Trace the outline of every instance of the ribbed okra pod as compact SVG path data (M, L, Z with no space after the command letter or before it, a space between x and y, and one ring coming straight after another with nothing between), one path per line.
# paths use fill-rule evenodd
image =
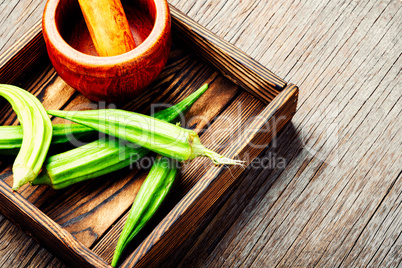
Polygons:
M122 143L117 140L111 140L106 138L98 140L83 146L47 158L42 173L30 184L35 185L48 185L55 189L61 189L82 181L101 176L128 166L143 157L149 152L147 149L137 146L133 147L133 144ZM193 104L208 88L207 83L186 98L177 104L154 114L153 117L169 122L173 122Z
M111 264L114 268L116 266L122 253L125 248L145 225L155 213L170 190L178 173L178 163L171 159L164 157L158 157L155 161L147 177L143 183L134 201L118 241Z
M183 128L177 125L165 122L156 118L132 112L116 109L110 109L106 110L74 111L48 111L49 114L73 121L95 129L99 131L137 144L164 156L173 158L179 161L188 161L198 156L205 156L211 159L216 164L241 164L244 162L224 157L213 151L208 149L202 145L198 135L195 131Z
M72 138L78 139L96 133L96 131L91 128L78 124L54 124L53 127L52 137L51 144L58 144L70 142ZM23 130L22 126L18 125L19 126L0 126L0 154L17 154L22 145L23 135Z
M23 138L20 150L13 164L13 190L17 190L23 185L34 180L40 171L49 148L52 137L52 124L44 108L38 99L30 93L18 87L10 85L0 84L0 96L2 96L11 104L13 109L16 113L23 129Z

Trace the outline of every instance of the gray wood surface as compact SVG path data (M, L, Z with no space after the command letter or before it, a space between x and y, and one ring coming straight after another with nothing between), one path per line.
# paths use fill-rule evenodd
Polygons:
M238 47L286 80L300 86L299 106L296 115L274 143L266 149L264 165L256 165L244 174L245 179L222 206L217 215L192 245L188 245L179 259L174 260L184 267L236 267L307 266L342 267L367 266L397 267L402 263L402 202L401 157L402 145L401 100L402 2L397 0L342 1L316 0L297 1L187 0L172 0L169 2L215 33ZM0 215L0 267L63 267L62 263L6 219ZM44 0L2 0L0 4L0 54L4 51L40 18L44 5Z

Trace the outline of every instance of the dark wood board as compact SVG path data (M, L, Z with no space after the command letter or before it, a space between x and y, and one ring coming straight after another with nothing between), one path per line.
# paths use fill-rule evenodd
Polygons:
M151 102L176 103L205 82L210 83L210 89L188 113L187 119L199 118L188 122L189 126L199 131L203 142L224 155L246 159L250 163L293 116L297 106L298 88L293 85L288 85L281 79L233 46L214 35L172 7L172 23L176 41L166 68L145 94L120 108L146 112ZM44 187L25 187L16 194L10 190L11 177L10 164L5 161L0 178L0 198L2 203L1 212L67 262L90 267L107 266L111 256L111 247L104 247L115 243L124 218L147 172L127 169L62 191L54 191ZM145 266L161 263L176 246L180 245L203 220L228 189L235 184L243 171L242 167L217 167L208 165L206 159L197 159L183 169L180 182L175 191L176 197L169 200L169 204L159 214L160 221L150 232L127 259L123 266ZM16 44L0 58L0 83L11 83L25 88L37 96L47 109L62 109L87 108L96 105L80 95L62 81L54 71L47 59L38 23ZM16 124L16 117L5 103L0 111L2 125ZM193 50L185 49L178 37L183 39ZM202 56L205 61L200 61L193 52Z

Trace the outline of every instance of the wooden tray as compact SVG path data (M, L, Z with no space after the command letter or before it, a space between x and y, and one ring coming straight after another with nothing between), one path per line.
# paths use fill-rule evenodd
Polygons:
M173 37L173 46L170 58L164 70L145 95L118 108L149 112L150 103L176 103L207 81L211 87L194 105L186 115L188 126L200 132L202 143L224 155L247 160L247 164L252 162L291 118L295 112L297 104L298 88L284 81L233 46L213 34L171 6ZM12 174L11 169L13 158L0 157L0 212L67 263L75 267L109 267L114 248L130 207L147 172L128 168L63 190L55 191L44 186L36 187L27 186L16 192L11 191ZM216 167L207 159L199 158L184 167L173 192L153 220L132 244L121 267L152 267L179 256L180 249L191 243L191 238L209 222L228 189L235 187L239 182L243 167ZM56 74L47 57L39 22L18 42L0 57L0 83L8 83L23 87L38 97L47 109L69 109L74 110L91 107L101 107L102 103L92 103L70 87ZM0 102L0 125L16 124L16 116L3 98Z

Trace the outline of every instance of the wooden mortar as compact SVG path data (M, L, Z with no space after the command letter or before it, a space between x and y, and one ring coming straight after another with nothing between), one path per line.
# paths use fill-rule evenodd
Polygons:
M43 33L49 57L55 69L64 81L90 99L97 101L101 100L112 101L127 101L139 94L159 75L167 61L169 55L171 43L170 15L167 0L134 0L122 2L127 19L136 47L124 53L113 56L99 56L92 40L77 0L48 0L44 12L42 23Z

